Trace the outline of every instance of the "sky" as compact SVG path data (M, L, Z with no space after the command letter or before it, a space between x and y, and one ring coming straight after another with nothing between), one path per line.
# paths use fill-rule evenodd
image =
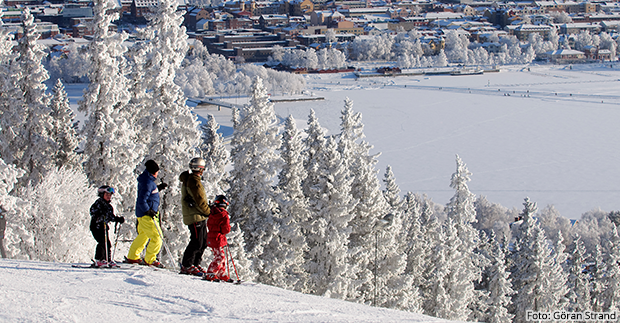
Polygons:
M175 322L374 322L451 322L419 314L376 307L317 296L307 295L270 286L252 283L233 284L208 282L194 276L181 275L169 270L157 270L142 266L129 267L125 265L120 269L106 269L72 268L71 264L0 259L0 322L87 322L91 323L128 322L134 323Z
M346 96L353 101L353 110L362 113L366 139L374 148L371 153L379 153L377 168L382 179L387 165L391 166L403 195L407 192L425 194L435 202L445 206L455 191L449 187L451 175L456 171L456 155L460 156L472 174L469 186L471 192L508 208L522 210L525 196L538 204L539 210L551 204L562 216L578 220L583 213L600 208L604 211L618 210L620 170L616 165L620 157L617 124L620 119L620 64L603 64L502 66L499 72L465 76L433 75L357 78L351 73L305 75L307 86L305 97L323 98L324 100L274 104L281 123L290 114L297 120L299 129L305 128L310 109L314 109L321 125L331 134L339 134L341 113ZM212 113L221 127L222 134L231 135L230 109L198 106L195 111L202 120ZM75 107L84 85L66 84L71 102ZM227 99L230 103L243 104L248 99L234 97ZM272 98L288 97L280 93L272 93Z

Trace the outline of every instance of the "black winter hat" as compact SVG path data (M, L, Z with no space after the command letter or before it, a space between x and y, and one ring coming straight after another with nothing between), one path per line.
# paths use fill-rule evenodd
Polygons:
M145 164L146 169L150 174L154 174L160 169L158 165L155 161L151 160L148 160Z

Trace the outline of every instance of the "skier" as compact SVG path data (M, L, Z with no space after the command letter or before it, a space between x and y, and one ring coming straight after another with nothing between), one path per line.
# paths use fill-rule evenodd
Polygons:
M190 241L184 253L181 265L181 274L195 275L200 276L207 272L201 265L203 253L207 246L206 242L207 238L207 228L206 221L210 213L210 209L204 188L201 182L201 177L204 171L206 164L203 158L198 157L191 159L189 165L190 171L185 171L179 175L179 179L182 184L181 190L182 198L182 205L183 223L188 226L190 233Z
M113 267L117 267L116 263L111 258L111 253L110 249L111 245L108 232L109 228L108 223L113 222L124 223L124 217L118 217L114 215L114 209L110 202L115 189L107 185L104 185L98 188L98 194L99 198L90 206L90 214L91 218L90 227L91 232L97 243L94 260L94 267L100 267L104 266Z
M159 191L167 187L167 184L163 183L157 185L155 181L158 175L159 167L157 163L152 160L148 160L145 164L145 170L138 178L138 188L135 212L138 223L137 227L138 235L134 240L131 245L127 256L125 262L141 264L162 268L165 268L156 258L162 246L161 229L159 222L159 214L158 209L160 201ZM140 255L148 242L148 245L144 259L140 259Z
M227 234L231 231L229 215L227 209L229 203L225 195L218 195L214 200L211 214L207 222L208 232L207 244L212 250L214 258L207 271L206 280L218 280L232 282L232 280L225 274L225 250L224 248L227 244L226 234Z

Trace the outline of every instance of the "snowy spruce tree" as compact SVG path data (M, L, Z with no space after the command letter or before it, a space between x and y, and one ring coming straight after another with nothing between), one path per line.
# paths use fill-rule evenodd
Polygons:
M609 238L607 243L606 262L608 264L605 276L603 282L606 287L601 294L602 297L605 301L602 309L606 312L620 311L620 237L616 225L612 223L612 229L609 234Z
M493 230L490 239L491 247L490 251L491 261L487 274L488 278L488 291L489 291L487 315L484 321L490 323L497 323L510 322L514 316L507 311L511 302L511 298L514 293L509 275L511 274L507 271L505 255L504 251Z
M276 220L280 226L280 235L272 240L273 249L277 254L274 258L279 259L277 266L281 267L272 275L273 285L292 290L307 292L307 274L304 264L304 255L308 250L305 236L308 231L304 226L309 220L311 216L307 199L303 194L301 184L307 175L303 165L303 146L300 133L296 127L295 121L290 115L285 122L285 127L281 137L282 143L280 148L280 154L283 160L283 167L279 174L279 179L276 191L277 201L279 210L276 214ZM279 250L275 248L277 243Z
M225 191L226 172L225 168L229 161L230 154L225 148L223 138L221 134L217 132L220 127L215 120L214 116L209 113L207 124L202 126L202 143L200 147L201 154L206 162L206 166L203 175L203 183L207 196L215 196L221 194Z
M308 199L312 216L306 228L310 228L306 236L309 250L307 256L307 271L309 275L309 288L313 294L342 299L354 299L355 281L354 274L347 261L349 238L351 231L349 223L353 217L352 211L357 202L352 197L350 193L352 180L334 139L326 137L326 132L320 125L313 110L311 110L306 131L307 136L304 141L305 168L308 175L302 186L304 194Z
M0 28L0 75L3 75L0 79L0 157L7 163L12 164L13 160L13 153L15 150L11 144L15 138L16 134L13 126L19 124L19 115L14 113L11 109L15 104L15 94L14 78L12 75L11 63L16 54L13 51L13 43L7 28Z
M20 179L20 187L24 187L30 183L34 185L40 182L49 170L55 167L52 157L56 149L54 141L50 137L52 122L50 115L49 102L49 96L46 92L47 88L44 83L49 77L41 61L46 55L41 44L36 43L39 36L33 16L27 7L22 14L22 23L23 35L17 42L17 56L12 62L10 69L11 81L14 87L8 91L11 98L10 109L3 112L3 119L7 118L11 134L8 143L10 147L3 158L7 162L15 164L19 168L26 170L26 175Z
M521 214L523 221L520 225L520 239L516 242L513 253L513 265L511 272L515 294L513 298L513 313L515 322L526 322L528 310L534 311L547 312L564 309L564 297L568 291L566 287L567 276L563 271L561 263L557 260L563 257L555 252L553 244L548 241L540 224L532 215L536 210L536 206L526 198L524 204L525 208Z
M276 210L277 206L273 184L281 164L281 159L277 151L280 145L276 124L276 117L273 105L269 100L266 90L261 79L257 77L254 81L250 102L241 112L241 118L235 129L231 146L231 160L233 167L230 173L230 184L229 197L231 201L230 213L232 222L238 223L245 236L246 252L252 260L260 282L270 282L272 275L278 274L272 271L277 265L278 260L272 257L276 247L270 241L279 235L279 228L273 214Z
M88 76L90 82L79 104L79 110L88 117L82 130L85 140L84 153L85 159L84 170L93 186L109 185L115 188L117 192L114 197L120 204L120 208L114 210L120 214L127 212L134 207L136 190L135 175L134 171L140 160L143 148L136 144L138 134L135 128L134 117L135 113L127 104L130 97L124 72L126 48L122 44L128 35L108 31L112 20L116 20L116 16L107 14L108 9L113 8L113 3L107 0L96 0L93 6L94 17L92 22L93 32L93 40L89 45L90 65Z
M157 6L151 8L151 14L147 16L148 24L143 33L146 41L140 51L146 56L136 63L144 62L141 68L143 85L133 85L142 92L135 95L133 104L138 105L140 118L139 122L141 138L146 146L146 151L142 156L141 166L148 159L156 160L160 167L158 180L168 184L168 188L160 193L160 213L163 235L175 257L180 257L187 244L189 231L183 223L179 201L181 196L179 174L187 170L189 161L200 154L199 148L201 137L197 118L186 104L186 98L182 90L175 82L176 72L182 64L188 49L186 29L181 26L183 19L182 12L177 10L178 2L171 0L160 0ZM132 80L140 80L136 76L132 76Z
M62 82L58 79L53 89L53 93L50 103L52 122L52 127L50 133L52 139L56 144L57 149L54 153L55 166L59 168L63 167L77 169L82 169L81 160L76 152L79 143L79 139L74 125L75 115L70 106L66 91Z
M362 114L353 112L353 102L346 97L344 108L341 113L341 130L339 144L339 150L345 163L349 169L352 180L351 189L351 196L358 202L353 210L354 217L350 222L351 231L349 246L349 262L357 276L356 281L357 286L355 300L362 303L375 299L377 285L386 286L387 282L395 280L400 280L406 263L406 258L393 247L394 239L400 232L400 212L392 214L395 220L390 227L383 227L379 226L379 220L392 211L383 195L376 166L378 155L370 155L372 145L362 140L365 136L363 132ZM370 257L376 247L385 261L379 266L376 259ZM381 242L377 247L376 240L374 248L372 242L378 236L382 237ZM404 291L394 291L390 293L401 295ZM375 276L374 271L379 272Z
M457 231L457 235L460 240L459 249L463 256L463 262L460 270L463 271L463 278L469 280L469 282L461 282L464 288L461 292L462 302L466 306L476 298L480 298L479 291L474 290L474 281L479 281L481 278L481 269L483 266L483 258L475 251L478 247L480 243L478 235L478 230L473 227L473 223L477 222L474 204L475 200L475 195L469 191L467 184L470 180L471 174L461 159L457 154L456 159L457 168L455 173L453 173L450 186L455 190L455 194L450 200L446 207L447 218L452 220ZM454 309L458 313L464 313L467 311ZM467 317L459 317L459 319L465 320Z
M590 298L591 292L591 283L588 274L583 271L586 259L586 252L584 244L580 237L576 236L571 246L572 250L569 262L568 283L569 292L567 296L569 302L567 310L571 312L582 312L591 310Z
M432 279L428 285L429 296L425 305L425 314L441 318L452 320L460 320L465 321L469 316L471 311L468 306L470 304L473 293L473 278L471 274L468 270L464 270L470 260L461 250L463 241L459 238L457 226L452 218L448 218L444 223L441 228L437 245L433 248L433 255L431 259L431 275Z

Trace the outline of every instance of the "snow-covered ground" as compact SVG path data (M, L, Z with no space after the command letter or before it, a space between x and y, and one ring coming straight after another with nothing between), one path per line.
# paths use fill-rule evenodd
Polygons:
M299 127L304 127L311 108L315 110L321 124L332 134L339 133L340 115L346 96L353 100L355 111L362 112L366 138L382 155L378 158L381 179L387 165L391 165L403 194L409 191L426 194L437 203L446 204L454 192L449 186L451 174L456 170L455 155L459 155L473 174L469 187L473 194L486 196L489 201L521 210L524 197L530 197L540 208L552 204L564 217L578 219L583 213L599 207L605 211L618 210L620 171L617 163L620 159L618 122L620 118L620 64L607 64L502 67L501 72L466 76L437 75L366 78L356 79L352 73L306 75L308 93L326 100L275 104L276 111L283 120L291 113L298 121ZM212 112L226 135L232 132L229 109L210 106L195 110L201 118ZM68 84L67 88L74 104L83 86ZM240 104L248 101L241 98L228 98L228 102ZM273 98L279 98L282 93L273 93Z
M70 264L0 259L0 322L106 322L244 322L248 321L257 322L450 322L418 314L369 306L328 298L302 294L264 285L249 283L238 285L202 281L199 277L180 275L167 270L158 270L142 267L116 270L108 269L103 270L72 268Z

